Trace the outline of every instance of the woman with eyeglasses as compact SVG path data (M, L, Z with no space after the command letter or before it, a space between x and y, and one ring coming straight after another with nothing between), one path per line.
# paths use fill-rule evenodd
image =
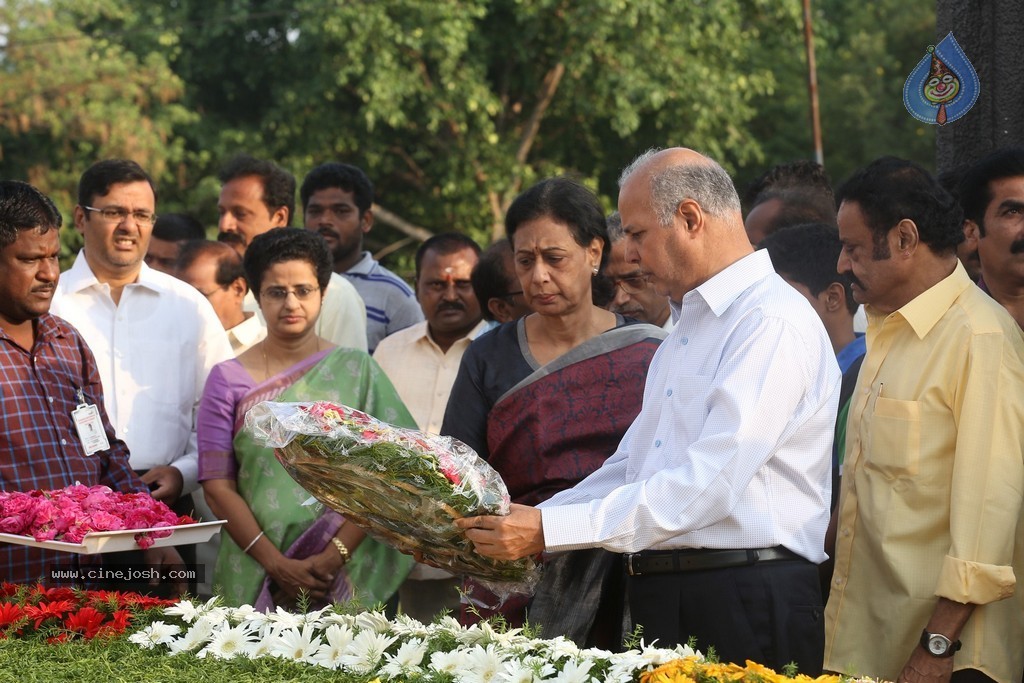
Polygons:
M531 314L503 325L476 340L465 352L448 404L441 432L468 443L502 475L514 503L535 505L574 485L597 469L613 452L640 409L647 368L665 332L655 327L627 319L594 304L594 281L609 253L605 218L597 197L578 183L563 177L542 181L520 195L506 212L505 229L512 244L514 269ZM548 636L565 635L583 646L620 647L624 617L622 570L617 556L598 549L565 554L547 563L540 586L527 610L525 600L509 600L498 610L514 625L521 625L525 615ZM475 586L469 598L478 600L477 609L487 615L484 605L495 600Z
M254 238L244 256L246 277L267 323L267 337L234 359L215 366L208 377L198 416L199 478L212 511L227 522L212 580L230 605L252 604L260 611L279 605L291 609L304 589L317 605L344 601L354 596L367 606L390 599L412 566L412 559L374 541L335 512L317 512L319 506L304 505L311 495L295 482L276 459L272 450L256 444L242 428L247 410L260 401L328 400L353 407L394 425L416 427L389 380L364 351L335 347L315 333L315 325L333 265L323 237L301 230L280 227Z

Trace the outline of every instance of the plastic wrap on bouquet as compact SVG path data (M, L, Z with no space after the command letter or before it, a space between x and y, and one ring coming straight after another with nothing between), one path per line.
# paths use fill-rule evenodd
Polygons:
M360 411L342 405L326 402L282 403L267 401L255 405L246 413L245 426L256 440L275 450L276 456L289 474L313 496L377 538L405 552L420 552L431 564L481 580L500 597L532 591L540 571L533 560L497 561L477 554L453 520L471 515L507 515L511 505L507 489L499 474L466 445L457 440L390 425Z

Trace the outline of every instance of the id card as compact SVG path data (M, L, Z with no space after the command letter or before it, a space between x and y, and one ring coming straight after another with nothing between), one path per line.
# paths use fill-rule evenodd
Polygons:
M72 417L86 456L109 449L110 445L104 430L100 414L96 405L80 403L72 413Z

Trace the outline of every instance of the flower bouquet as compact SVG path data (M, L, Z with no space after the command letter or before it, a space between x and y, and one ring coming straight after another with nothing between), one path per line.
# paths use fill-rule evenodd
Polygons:
M457 440L390 425L355 409L327 402L299 403L262 402L247 412L245 425L256 440L276 450L277 457L288 473L316 498L378 538L404 552L419 552L430 563L457 573L469 574L486 584L499 595L529 591L536 579L537 569L534 560L500 561L477 555L463 532L452 520L470 515L507 515L510 505L507 490L499 475L470 448Z
M142 550L151 547L155 539L169 536L174 526L180 524L192 524L196 521L187 516L180 517L161 502L154 499L146 493L119 493L103 485L91 486L76 484L59 490L19 492L0 491L0 533L31 537L37 542L56 541L72 544L80 544L88 533L143 529L148 530L134 535L135 542ZM151 529L169 527L166 531Z

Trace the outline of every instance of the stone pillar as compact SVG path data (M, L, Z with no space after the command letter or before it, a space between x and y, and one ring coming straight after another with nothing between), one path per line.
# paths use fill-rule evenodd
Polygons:
M1020 0L937 0L936 24L936 43L951 31L978 73L981 85L980 95L973 108L963 118L938 128L936 167L939 173L973 163L995 149L1010 146L1024 146L1024 39L1024 2Z

